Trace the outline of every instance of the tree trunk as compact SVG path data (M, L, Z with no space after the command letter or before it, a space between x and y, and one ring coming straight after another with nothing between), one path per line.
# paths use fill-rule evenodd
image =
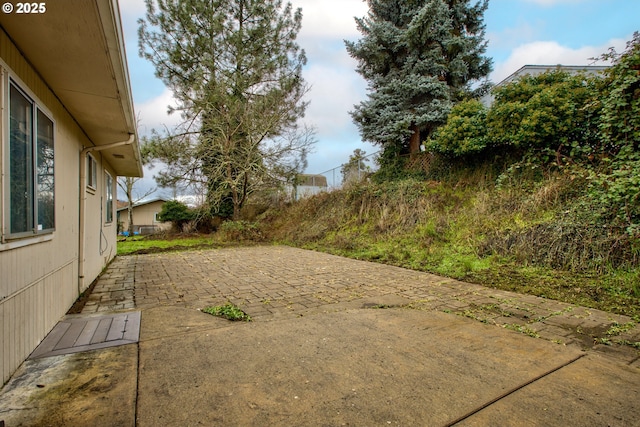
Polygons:
M419 128L415 125L413 125L411 130L413 131L413 134L411 135L409 147L409 151L411 156L414 156L415 154L420 153L420 132Z
M130 196L129 198L129 202L127 210L128 212L128 228L129 236L133 236L134 234L133 213L133 202Z

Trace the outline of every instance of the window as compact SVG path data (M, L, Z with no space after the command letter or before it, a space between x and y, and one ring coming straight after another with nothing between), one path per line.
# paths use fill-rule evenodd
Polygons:
M53 121L46 116L27 95L11 81L9 95L9 214L9 236L18 237L53 231L55 227L54 148L54 136Z
M97 164L95 158L91 154L87 154L87 186L94 190L97 188Z
M109 173L105 172L105 194L106 198L105 215L105 222L110 224L113 220L113 179Z

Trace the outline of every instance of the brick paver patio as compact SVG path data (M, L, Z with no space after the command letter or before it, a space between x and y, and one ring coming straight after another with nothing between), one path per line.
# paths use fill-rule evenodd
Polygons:
M487 288L425 273L374 263L353 260L316 252L281 246L261 246L117 257L101 277L83 309L83 313L107 312L147 308L165 305L197 309L231 302L240 307L257 322L285 316L303 316L319 312L334 311L357 307L366 308L398 307L449 312L565 345L576 345L614 353L633 366L639 366L640 351L629 345L640 341L640 330L630 318L536 297ZM611 342L624 342L628 345L602 345L607 340ZM613 335L611 327L625 325L622 330Z

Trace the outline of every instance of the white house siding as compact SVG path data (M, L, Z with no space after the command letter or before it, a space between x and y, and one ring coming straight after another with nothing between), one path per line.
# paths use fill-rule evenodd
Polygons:
M0 241L0 364L3 385L71 306L83 289L79 289L78 254L79 224L79 161L81 148L90 143L80 128L0 28L0 65L4 71L0 94L2 102L2 118L0 122L1 150L0 166L5 174L8 166L7 155L7 74L54 120L55 180L55 229L53 233L24 239ZM100 229L103 224L101 218L87 226L87 262L83 287L88 286L115 253L115 224ZM87 218L99 218L101 201L104 191L101 184L93 197L87 199ZM0 183L0 200L6 201L1 204L0 221L6 222L7 181ZM99 169L99 182L103 183L101 159L97 154ZM100 249L100 238L102 242L103 255L90 260Z
M92 154L98 164L96 192L88 191L85 184L82 191L86 191L85 220L84 278L81 278L81 287L87 288L116 254L117 236L117 224L115 207L116 191L115 187L117 176L108 165L101 166L103 158L102 153L98 152ZM111 175L113 188L111 193L114 194L112 223L105 223L105 203L106 199L105 190L105 170ZM76 187L78 181L76 176Z
M134 205L132 215L133 217L134 231L139 232L141 227L147 227L152 228L156 231L163 230L169 230L171 227L171 222L161 222L156 220L157 215L161 212L162 206L165 202L165 200L157 200L147 203L141 203L137 205ZM118 211L120 222L124 231L128 230L129 226L128 215L128 208L124 208Z

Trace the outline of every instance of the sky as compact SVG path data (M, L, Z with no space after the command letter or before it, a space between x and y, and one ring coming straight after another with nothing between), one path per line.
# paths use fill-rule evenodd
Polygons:
M585 65L594 63L592 59L614 47L620 53L635 30L640 32L640 0L490 0L485 16L487 47L486 55L493 59L493 71L489 77L492 82L497 83L524 65L534 64L551 65ZM302 7L303 19L302 28L298 36L298 43L306 52L308 62L303 71L303 78L312 87L306 99L310 102L303 122L315 127L317 143L308 163L305 173L326 173L330 179L340 172L331 170L346 162L355 149L361 149L370 155L380 148L363 142L348 112L367 97L367 83L355 72L356 62L347 53L343 40L357 41L361 35L357 30L354 17L364 17L368 9L365 0L290 0L294 7ZM149 135L152 130L170 129L180 121L178 115L167 115L167 109L172 103L172 94L154 74L154 67L138 55L137 21L145 15L144 0L119 0L135 111L139 118L139 136ZM138 185L143 188L154 186L153 175L158 169L145 168L145 179ZM170 196L168 192L158 191Z

